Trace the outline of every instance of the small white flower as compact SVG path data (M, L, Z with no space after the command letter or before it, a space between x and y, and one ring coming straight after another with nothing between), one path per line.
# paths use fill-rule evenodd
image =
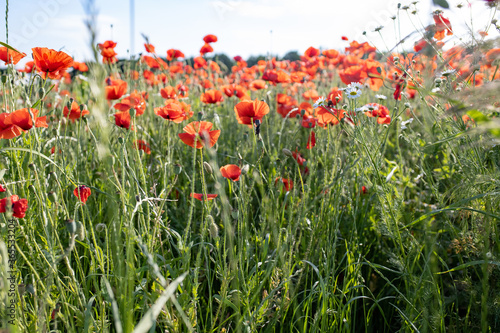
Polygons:
M446 77L448 76L456 73L456 70L455 69L452 69L448 70L441 72L441 76L445 76Z
M404 121L401 123L401 128L402 130L407 129L407 126L405 125L409 124L413 122L413 118L408 119L410 120Z
M365 105L361 107L356 109L356 112L365 112L369 111L369 107L366 105Z
M375 97L380 100L385 100L388 98L384 95L380 95L376 94Z
M325 104L326 98L322 97L320 97L320 99L319 97L313 105L313 108L318 108L316 107L323 106Z
M361 96L362 92L362 86L360 83L356 82L351 82L347 87L345 90L345 91L347 98L351 99L355 99Z

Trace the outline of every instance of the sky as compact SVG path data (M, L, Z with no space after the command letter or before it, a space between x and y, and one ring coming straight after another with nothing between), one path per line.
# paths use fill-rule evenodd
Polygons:
M218 42L212 45L215 53L224 53L231 57L238 55L247 58L252 55L274 55L283 56L289 51L303 52L310 46L323 49L343 49L349 43L341 40L342 35L360 42L368 41L383 52L392 49L401 39L415 31L400 48L411 49L415 40L421 37L422 28L433 23L431 12L441 7L432 6L432 0L421 0L414 6L411 1L399 0L246 0L135 0L134 11L134 42L132 47L131 40L130 0L94 0L98 13L96 30L99 43L109 39L118 43L115 49L121 59L145 52L143 34L147 36L159 55L165 57L167 49L174 48L183 51L186 56L197 56L205 35L214 33L218 38ZM8 44L29 55L33 47L41 46L64 51L79 61L92 60L89 41L89 33L84 21L87 16L83 5L89 0L10 0L8 15ZM488 22L495 17L500 21L500 16L489 9L483 0L448 0L451 9L444 10L444 16L450 18L455 35L447 37L448 45L452 46L470 38L471 30L477 38L479 30L485 30ZM7 41L5 24L0 24L0 41ZM499 33L490 27L488 38L497 38ZM410 10L397 10L398 1L402 6L410 5ZM5 0L0 0L0 8L5 9ZM460 3L464 4L461 10L455 6ZM373 30L382 26L380 33ZM410 14L416 8L417 14ZM31 60L27 56L24 61Z

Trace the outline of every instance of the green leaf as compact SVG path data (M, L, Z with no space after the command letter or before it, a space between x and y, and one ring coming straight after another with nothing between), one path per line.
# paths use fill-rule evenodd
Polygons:
M433 0L434 5L440 6L441 7L447 9L449 8L449 5L447 1L445 0Z
M7 47L7 48L19 53L23 53L19 51L13 47L5 43L0 41L0 45L5 46L3 47Z

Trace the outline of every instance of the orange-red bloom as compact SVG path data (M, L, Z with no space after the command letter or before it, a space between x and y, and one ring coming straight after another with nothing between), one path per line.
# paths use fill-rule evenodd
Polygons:
M311 131L307 142L306 149L312 149L316 144L315 132L313 131Z
M434 36L435 39L440 40L444 39L446 31L446 35L452 35L453 33L451 25L449 19L443 17L442 13L438 13L433 15L433 18L435 22L435 28L436 30Z
M9 49L6 47L0 47L0 60L2 60L7 64L17 64L20 60L26 56L26 54Z
M19 199L19 196L15 195L13 195L8 198L6 198L0 199L0 213L5 213L7 210L8 205L10 205L10 209L13 213L13 216L17 218L24 218L26 212L28 208L28 203L27 199Z
M84 63L74 61L72 66L74 69L75 70L82 72L88 72L88 66Z
M91 194L91 189L88 187L84 185L79 185L73 192L73 194L84 204L85 204Z
M194 148L201 149L206 143L210 147L214 146L218 139L220 135L220 130L211 130L213 125L211 122L201 121L196 121L189 124L183 128L185 133L178 134L180 139L186 144Z
M201 47L200 52L200 54L203 55L207 53L213 52L213 49L210 44L206 43Z
M39 47L34 47L36 48L32 48L33 53L33 57L36 68L41 74L42 78L46 79L47 75L50 79L59 79L69 67L71 67L73 63L73 59L63 51L58 51L51 49Z
M122 80L116 79L116 80L109 78L106 81L107 85L105 88L106 94L106 98L109 100L115 100L120 98L126 93L127 87L127 82Z
M128 110L126 111L118 111L118 112L114 114L115 120L115 124L118 126L126 129L130 129L131 125L131 116Z
M234 109L238 123L247 125L252 126L252 122L256 120L260 120L261 121L264 116L269 113L269 106L265 102L257 100L250 100L246 101L242 101L235 105Z
M183 58L186 56L179 50L173 49L169 49L167 52L167 60L170 61L171 61L176 58Z
M144 45L147 52L150 53L155 53L155 47L151 44L145 43Z
M206 35L203 39L203 41L206 43L210 43L217 42L218 40L218 39L215 35L211 34Z
M141 93L139 93L135 89L130 95L124 98L121 102L114 105L114 108L120 111L127 111L131 109L132 108L134 108L136 112L136 115L141 116L144 112L146 107L146 103Z
M155 114L167 120L171 121L175 123L179 123L186 119L190 118L190 115L186 116L186 112L184 111L182 106L180 102L170 99L165 102L165 106L161 107L154 108Z
M166 99L176 99L177 97L177 89L171 86L167 86L167 87L161 89L160 92L161 96Z
M39 110L31 109L31 113L33 114L33 119L32 118L27 108L22 108L24 109L17 110L11 113L4 113L0 114L0 138L5 139L10 139L16 137L29 130L33 127L33 121L34 119L35 127L43 127L47 128L49 126L46 122L46 116L41 117L37 117Z
M232 164L228 164L220 168L220 171L223 177L234 181L238 181L240 177L241 173L241 169L236 165Z
M74 122L78 119L79 119L88 114L89 114L89 110L85 110L81 111L79 106L74 100L71 104L71 111L66 105L63 110L64 117L70 118L69 119L73 122Z
M217 90L208 90L200 96L202 97L200 98L203 103L212 104L218 103L223 101L223 97L221 92Z
M209 201L214 199L219 195L215 194L207 194L206 197L201 193L191 193L190 196L200 201Z

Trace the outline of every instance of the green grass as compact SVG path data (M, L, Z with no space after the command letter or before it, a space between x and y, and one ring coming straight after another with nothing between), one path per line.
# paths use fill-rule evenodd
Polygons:
M70 85L61 84L58 90L67 89L90 110L89 116L74 123L63 120L62 109L68 101L38 77L25 83L9 66L1 87L3 109L15 110L40 100L37 108L50 117L49 129L34 128L19 137L1 142L0 167L8 193L27 198L30 206L24 219L16 219L16 294L8 298L7 267L2 265L0 299L3 307L13 298L16 305L14 325L8 325L10 332L133 332L253 332L500 332L500 284L498 226L500 215L500 145L488 126L498 124L498 108L479 108L486 120L467 127L460 114L445 110L451 94L455 100L468 99L448 86L439 95L430 92L435 82L427 77L414 100L393 101L390 83L377 92L390 96L382 103L389 108L393 122L384 126L358 112L353 126L343 121L337 126L314 128L318 145L309 151L305 149L310 130L301 127L299 119L283 119L276 111L276 94L286 90L280 84L250 95L252 99L265 99L272 111L264 117L259 136L251 128L237 123L233 108L238 101L234 96L217 105L204 105L198 100L202 88L191 84L188 101L195 117L178 125L154 115L153 108L164 104L157 87L147 86L144 80L128 80L129 89L150 92L145 115L132 118L136 132L114 126L113 109L103 95L105 77L111 72L128 73L129 67L139 70L145 65L130 61L124 68L91 63L86 82L76 77ZM212 122L222 133L215 147L196 150L184 144L177 135L185 124L198 119ZM238 182L223 179L218 167L232 163L245 169ZM319 94L325 96L332 87L343 86L337 76L327 82L320 74L315 80ZM360 99L346 103L347 111L377 100L366 87ZM92 194L84 205L73 194L76 185L90 186ZM282 149L297 149L307 161L308 172ZM203 203L190 197L190 192L219 194L215 200ZM145 140L151 145L151 155L133 149L134 140ZM463 88L477 96L487 93L485 86ZM294 186L288 193L277 177L291 179ZM8 212L1 217L2 235L7 235ZM6 261L6 239L0 241L1 260ZM402 131L401 122L412 116L415 120ZM178 76L169 81L173 86L182 78ZM7 316L0 325L7 328ZM53 321L50 316L60 306ZM299 87L298 100L305 88Z

